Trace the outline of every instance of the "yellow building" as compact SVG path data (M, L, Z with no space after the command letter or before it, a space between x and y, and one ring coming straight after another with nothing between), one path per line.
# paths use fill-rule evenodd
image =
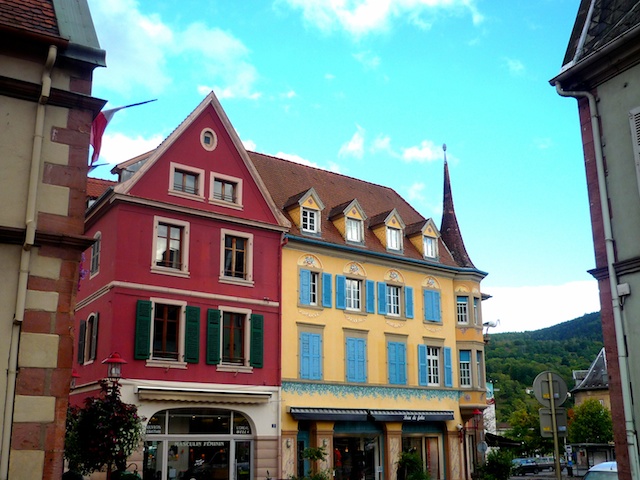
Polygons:
M331 469L337 479L396 480L397 462L402 451L419 453L432 479L469 479L478 459L478 444L482 439L481 412L486 406L480 282L487 274L475 268L465 249L455 216L446 161L444 183L444 212L440 231L431 219L424 218L392 189L322 170L251 152L250 156L276 204L294 225L283 240L282 284L282 478L304 475L311 466L300 456L305 447L325 447L328 456L321 468Z

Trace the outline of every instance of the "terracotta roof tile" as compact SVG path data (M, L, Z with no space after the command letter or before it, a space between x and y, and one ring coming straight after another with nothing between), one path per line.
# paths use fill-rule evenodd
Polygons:
M329 219L329 213L337 207L356 199L371 222L382 213L386 216L395 208L400 216L406 224L423 223L427 220L398 194L393 189L332 172L249 151L249 155L278 208L282 209L289 219L291 218L285 209L291 198L313 187L326 206L321 219L321 240L339 245L345 245L345 240ZM369 228L365 228L365 241L362 250L390 254ZM404 252L397 257L415 259L424 259L407 238L404 238ZM440 263L449 266L457 266L448 250L441 245L440 252ZM303 236L293 221L290 234L297 236Z
M59 36L58 24L52 0L0 0L0 24L6 25L10 27L53 36Z
M86 193L88 199L96 199L100 197L106 190L113 186L117 184L117 182L113 181L95 178L89 177L87 180L87 189Z

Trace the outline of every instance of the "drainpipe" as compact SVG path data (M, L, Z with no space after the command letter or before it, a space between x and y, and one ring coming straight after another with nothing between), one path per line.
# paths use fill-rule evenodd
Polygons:
M42 146L44 135L45 106L49 98L51 87L51 72L57 56L57 49L56 45L50 45L42 77L41 93L37 107L32 151L25 220L25 240L22 248L15 309L11 338L7 376L7 388L5 396L4 415L0 448L0 480L8 480L10 445L13 419L21 325L23 320L26 307L27 284L30 271L31 248L34 244L37 222L37 195L40 178L40 169Z
M557 93L561 96L577 98L586 97L589 102L590 113L596 163L600 202L602 213L605 241L606 257L612 301L613 313L622 391L626 434L631 472L631 478L636 479L640 478L636 432L633 414L627 351L626 344L626 336L622 319L621 303L617 288L618 284L618 278L615 269L614 241L608 202L608 197L604 165L597 103L594 95L586 91L564 91L560 83L556 80L555 84Z

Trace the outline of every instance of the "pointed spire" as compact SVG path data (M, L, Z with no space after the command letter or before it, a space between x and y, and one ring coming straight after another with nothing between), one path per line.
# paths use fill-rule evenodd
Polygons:
M475 268L466 250L458 224L455 212L451 189L449 173L446 155L446 144L443 144L444 158L444 178L443 201L443 211L440 231L443 241L449 249L454 259L459 266Z

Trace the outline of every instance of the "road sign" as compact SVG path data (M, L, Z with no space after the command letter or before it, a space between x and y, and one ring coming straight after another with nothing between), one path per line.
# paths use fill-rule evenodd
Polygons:
M551 401L550 392L553 391L553 394L555 407L562 405L566 400L568 391L565 381L556 373L546 371L539 374L535 379L533 385L533 389L537 400L545 407L550 408L551 406ZM549 375L551 375L552 386L549 382Z
M547 408L541 408L539 411L541 435L546 438L553 438L553 417L551 409ZM565 408L556 408L555 412L557 427L557 433L559 437L567 437L567 414Z

